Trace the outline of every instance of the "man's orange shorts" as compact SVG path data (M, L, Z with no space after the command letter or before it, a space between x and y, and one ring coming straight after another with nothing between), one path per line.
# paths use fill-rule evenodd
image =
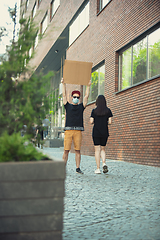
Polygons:
M64 150L70 150L71 148L72 142L72 140L74 144L74 148L75 150L79 150L81 149L82 135L82 131L78 130L67 130L65 131L64 142Z

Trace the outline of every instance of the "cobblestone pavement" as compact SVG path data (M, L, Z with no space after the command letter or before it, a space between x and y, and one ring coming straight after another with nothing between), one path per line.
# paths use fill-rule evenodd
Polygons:
M75 169L75 165L74 154L70 153L66 171L64 210L63 240L86 240L99 240L103 239L108 240L160 240L160 168L123 162L122 161L106 160L109 170L108 174L94 174L94 170L96 169L96 165L94 157L86 156L82 156L81 164L81 168L84 172L84 175L76 174ZM56 157L62 158L63 151L57 148L45 148L43 152L47 152Z

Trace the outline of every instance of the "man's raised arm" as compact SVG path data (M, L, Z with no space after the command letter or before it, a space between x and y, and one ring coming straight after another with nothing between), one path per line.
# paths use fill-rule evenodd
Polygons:
M64 83L64 79L62 77L61 82L63 85L63 103L65 106L67 102L66 89L66 84Z
M86 89L86 91L83 101L83 106L86 107L88 100L89 94L90 92L91 80L90 80Z

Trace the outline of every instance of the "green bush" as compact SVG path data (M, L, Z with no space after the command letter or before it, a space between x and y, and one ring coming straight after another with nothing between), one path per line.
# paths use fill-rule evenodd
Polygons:
M12 135L8 135L7 132L4 132L0 138L0 162L18 161L22 161L41 160L48 160L49 158L41 153L42 152L37 151L35 147L29 142L27 136L21 137L20 133L13 133Z

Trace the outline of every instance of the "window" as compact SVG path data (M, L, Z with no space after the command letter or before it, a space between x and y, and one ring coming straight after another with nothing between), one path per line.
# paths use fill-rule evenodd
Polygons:
M148 78L151 78L159 74L160 74L160 28L154 32L153 33L149 35L148 40Z
M33 47L31 47L29 51L29 58L31 58L33 51Z
M27 63L27 59L25 57L24 62L24 67L26 67Z
M34 50L36 48L38 44L38 39L39 41L38 37L39 39L38 32L37 35L35 39L34 46Z
M104 62L102 66L102 63L96 70L92 72L91 77L91 82L90 93L88 101L91 102L96 100L97 96L101 94L104 95L105 79L105 67ZM85 92L84 93L85 95Z
M32 10L32 18L34 18L36 14L37 6L36 5L36 1Z
M29 3L29 0L26 0L25 9L27 11Z
M24 10L22 13L22 19L24 19Z
M147 80L155 76L160 74L160 28L148 35L140 41L135 44L131 46L126 50L119 54L119 90L122 90L145 80Z
M39 6L42 0L38 0L38 6Z
M69 45L71 45L75 40L85 29L89 24L89 1L87 4L81 12L76 18L72 24L70 25L69 30Z
M60 0L53 0L51 3L51 11L50 18L51 20L54 15L60 4Z
M46 12L45 16L42 22L41 23L41 33L43 34L45 31L47 27L48 23L48 13Z
M111 0L97 0L98 10L99 13L110 1Z

